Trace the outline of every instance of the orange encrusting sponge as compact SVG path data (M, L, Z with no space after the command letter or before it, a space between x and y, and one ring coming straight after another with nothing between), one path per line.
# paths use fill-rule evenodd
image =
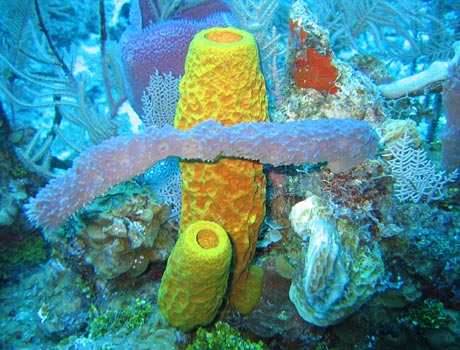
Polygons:
M213 28L198 33L190 44L185 66L185 74L180 83L180 91L181 95L176 112L175 127L182 130L189 129L201 121L212 119L226 126L244 122L267 121L267 101L264 80L259 68L259 61L256 42L250 33L232 28ZM265 192L266 183L262 164L248 160L221 158L213 162L181 161L182 181L182 201L181 228L199 220L214 221L222 226L230 236L233 248L231 279L229 286L230 304L235 307L231 300L236 300L246 285L250 264L255 252L259 230L265 216ZM256 305L245 305L246 312Z

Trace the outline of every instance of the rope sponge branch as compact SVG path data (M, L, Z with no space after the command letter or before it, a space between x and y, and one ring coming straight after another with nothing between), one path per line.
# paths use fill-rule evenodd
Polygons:
M159 129L152 128L147 133L131 136L120 136L109 139L81 154L72 167L62 176L51 180L27 205L28 217L33 223L46 229L55 229L70 216L115 185L128 180L144 172L157 162L171 156L175 156L185 159L199 159L203 161L212 161L220 157L232 157L249 159L277 166L282 165L327 162L332 171L347 171L367 158L375 155L378 142L378 138L367 122L349 119L327 119L314 121L308 120L282 124L269 122L242 123L225 127L214 121L205 121L186 131L178 130L169 125Z
M411 76L403 78L388 84L383 84L378 86L381 93L385 98L392 99L397 99L406 96L411 96L423 94L426 89L430 90L431 87L439 85L449 77L449 67L455 64L458 60L460 56L460 41L456 41L452 46L454 51L454 57L449 61L435 61L425 70Z

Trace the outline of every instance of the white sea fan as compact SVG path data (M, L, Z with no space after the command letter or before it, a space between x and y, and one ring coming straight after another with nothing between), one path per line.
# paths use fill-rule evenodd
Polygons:
M141 99L143 112L141 119L147 128L156 127L160 128L166 125L173 125L177 105L179 98L179 88L180 77L173 76L171 72L167 73L159 73L157 69L154 74L151 75L149 84L146 88Z
M180 79L172 75L171 72L160 74L157 69L150 77L150 81L143 94L142 101L143 114L141 118L144 124L148 128L161 128L166 125L173 125L175 116L176 108L179 98L179 85ZM181 175L177 158L173 157L159 162L145 173L145 177L159 196L171 207L171 216L176 216L180 215L181 207Z
M439 170L433 165L424 149L418 149L413 147L411 138L405 133L403 137L393 144L387 147L387 153L382 156L387 157L392 157L387 162L392 172L392 176L396 179L395 188L395 195L401 201L411 201L417 204L424 196L428 202L444 198L443 189L446 183L454 181L458 175L458 169L448 174L444 171Z

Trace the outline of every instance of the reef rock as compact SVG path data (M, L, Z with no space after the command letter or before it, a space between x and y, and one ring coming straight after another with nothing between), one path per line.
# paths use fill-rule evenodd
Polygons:
M166 233L162 226L168 218L169 208L158 201L155 195L149 188L137 185L132 182L128 182L115 187L107 192L105 196L98 198L79 215L80 222L79 229L76 233L76 243L83 255L84 260L93 267L98 276L107 279L111 279L123 275L135 277L143 273L151 261L164 261L170 249L157 243L158 240L164 243Z

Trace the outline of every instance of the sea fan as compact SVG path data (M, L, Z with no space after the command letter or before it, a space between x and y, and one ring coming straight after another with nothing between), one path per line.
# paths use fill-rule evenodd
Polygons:
M448 182L453 182L459 174L457 170L447 174L443 171L439 171L432 163L424 149L417 149L412 146L412 139L406 134L398 141L386 147L388 152L384 156L389 158L388 163L392 172L392 176L396 179L395 188L395 195L401 201L411 201L417 204L424 196L428 202L444 198L443 189Z
M160 128L168 124L173 126L177 103L179 99L179 86L180 78L173 76L171 72L161 74L155 69L155 73L151 75L149 84L144 91L142 98L142 104L143 114L141 118L146 127L156 127Z

